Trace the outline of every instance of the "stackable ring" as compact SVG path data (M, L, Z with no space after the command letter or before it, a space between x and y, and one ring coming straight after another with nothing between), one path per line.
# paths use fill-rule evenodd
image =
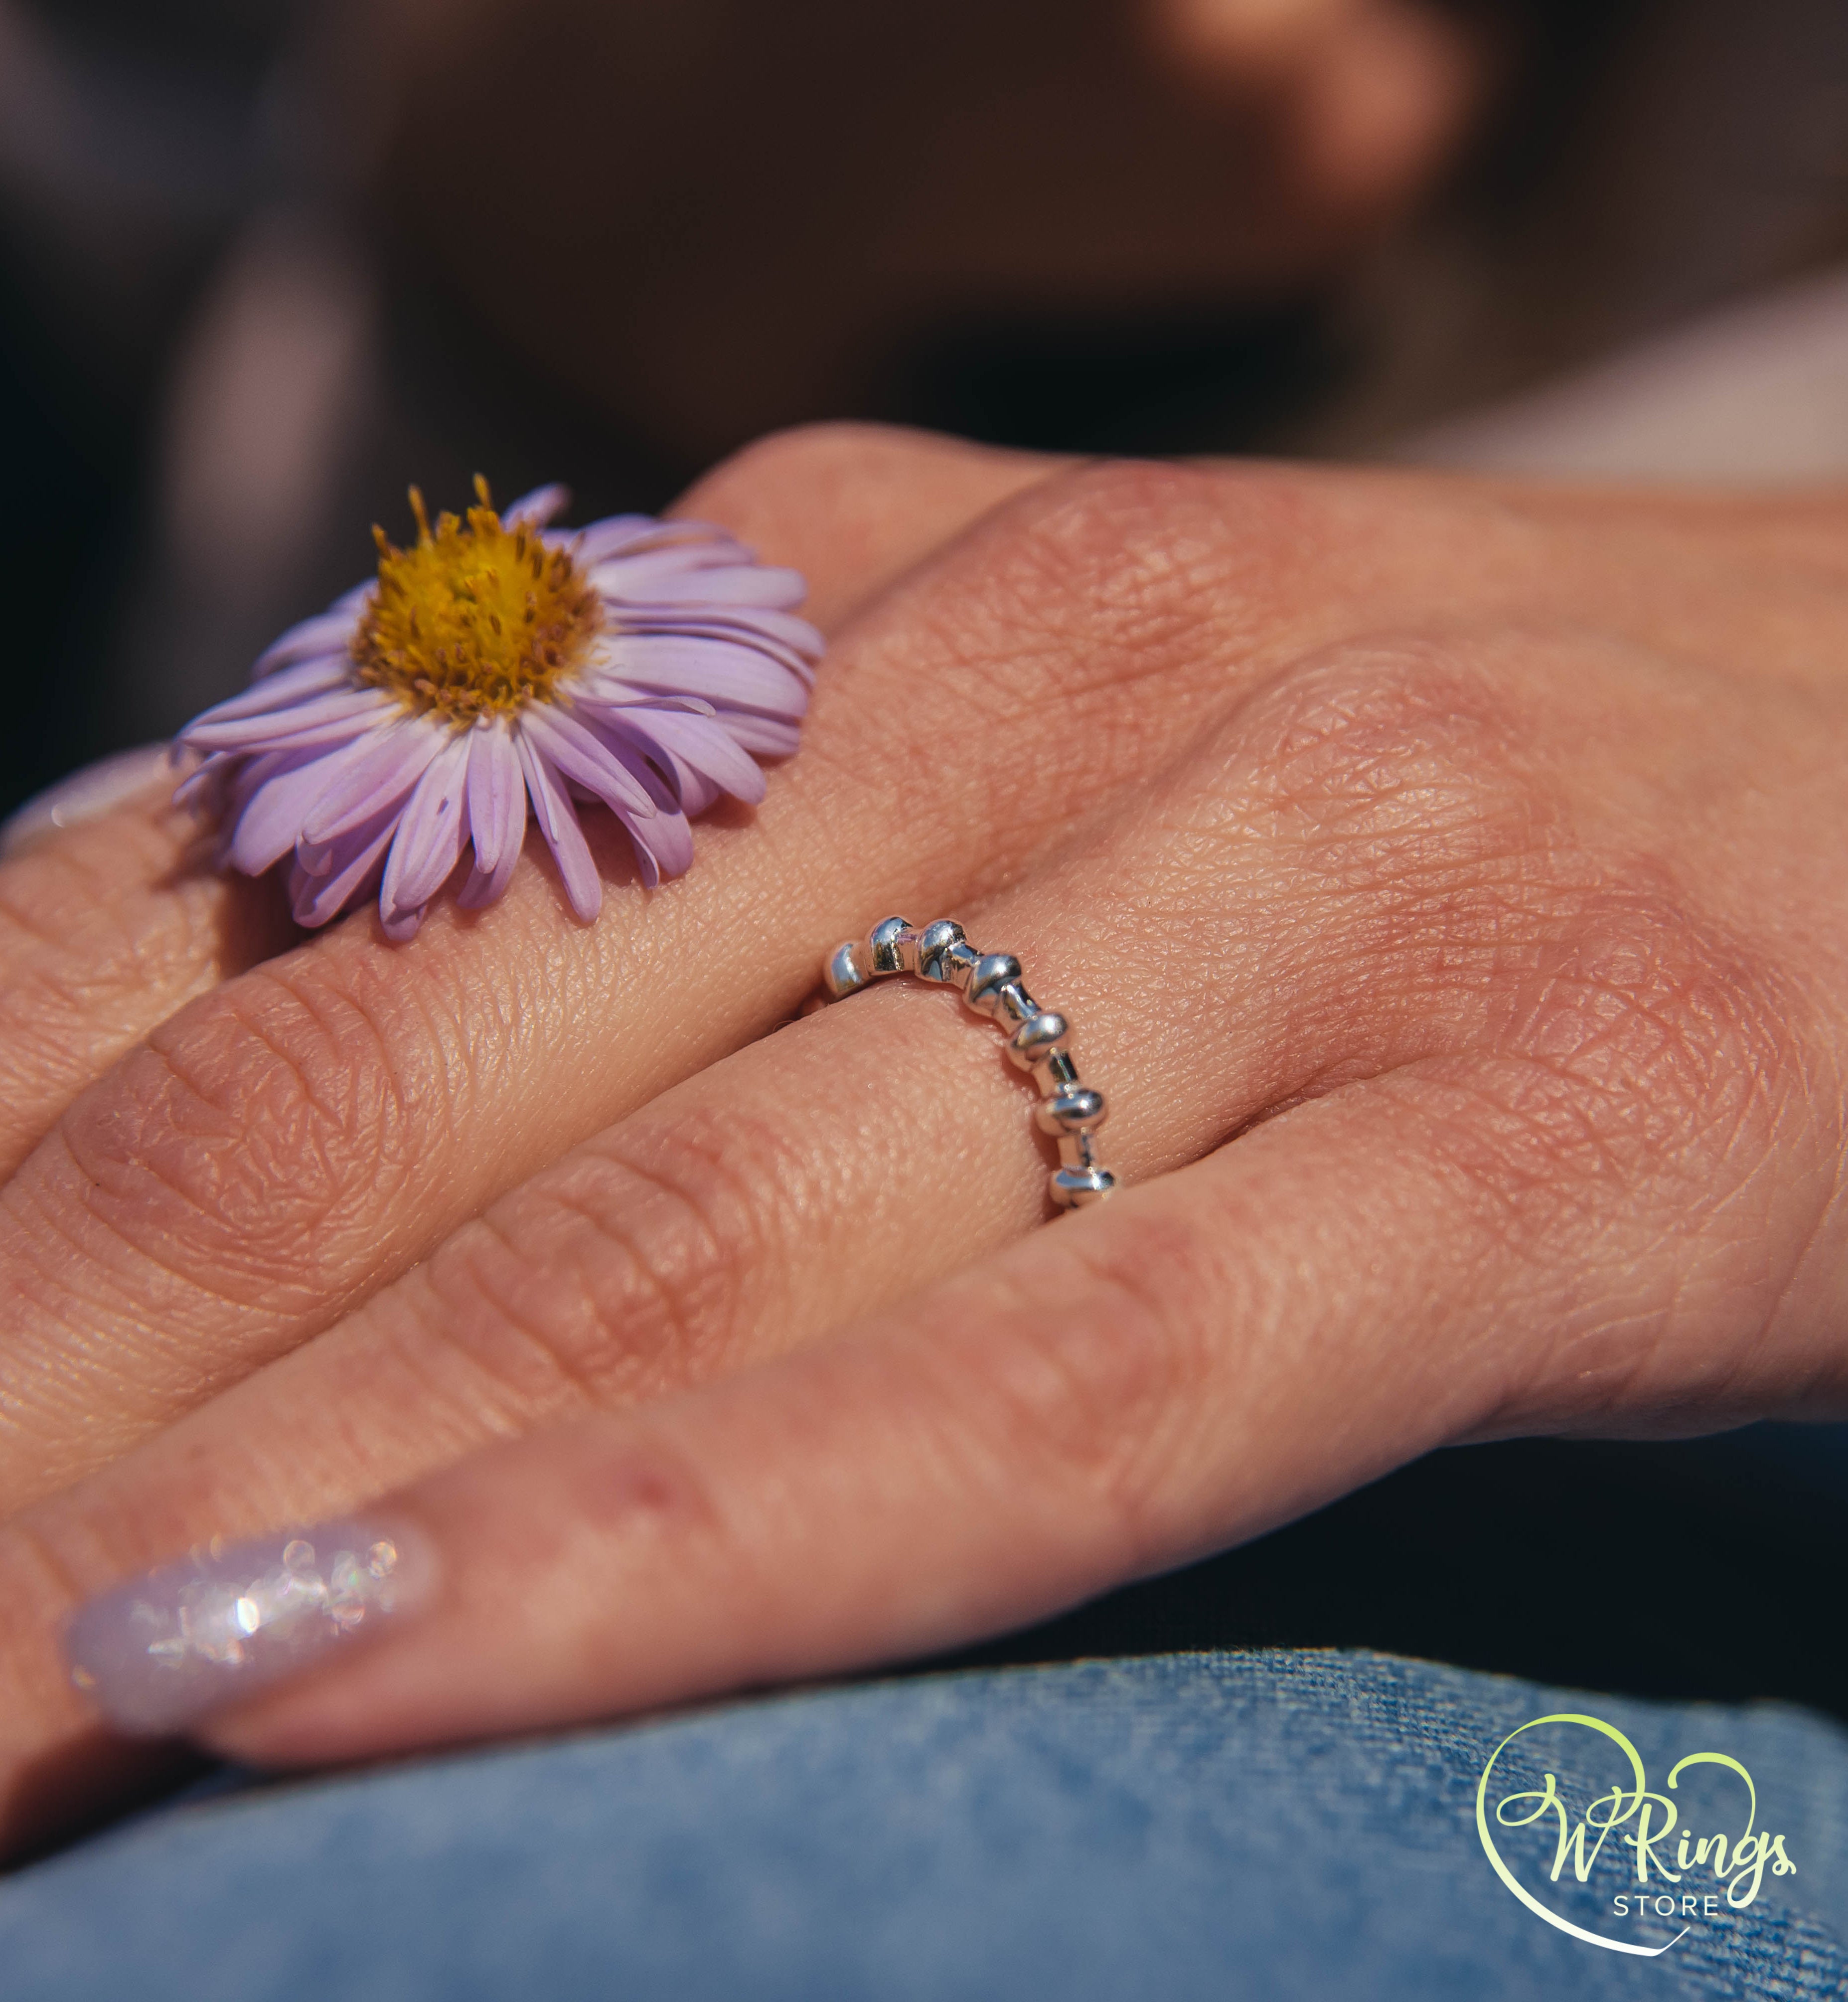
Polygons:
M1031 1074L1042 1095L1034 1116L1040 1130L1057 1139L1062 1163L1048 1178L1051 1200L1062 1209L1086 1206L1105 1199L1117 1186L1115 1177L1097 1159L1094 1135L1107 1114L1104 1094L1083 1084L1067 1047L1070 1027L1063 1014L1041 1007L1023 988L1020 963L1010 954L981 954L968 943L961 926L942 919L919 928L894 916L874 926L865 940L846 941L828 955L823 968L823 982L831 998L842 999L881 978L902 974L957 989L969 1008L1008 1031L1007 1052L1015 1065Z

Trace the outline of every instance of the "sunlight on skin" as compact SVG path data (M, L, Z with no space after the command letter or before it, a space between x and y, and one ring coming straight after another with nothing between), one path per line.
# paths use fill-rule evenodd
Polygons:
M476 919L442 897L411 947L387 946L366 913L196 996L100 1072L0 1194L0 1467L12 1515L0 1528L0 1798L12 1842L104 1806L137 1770L67 1683L58 1634L77 1604L187 1550L379 1508L431 1557L426 1606L368 1651L212 1728L216 1740L274 1760L310 1760L593 1716L879 1660L1001 1627L1277 1522L1443 1439L1543 1429L1648 1432L1840 1407L1844 916L1844 500L1595 494L1417 474L1263 466L1068 466L847 427L772 439L717 473L688 504L807 569L836 626L809 734L757 814L712 821L685 883L644 896L608 851L605 918L578 927L531 852L502 905ZM1080 1064L1111 1099L1110 1157L1130 1185L1106 1206L1037 1230L1045 1176L1010 1068L952 996L887 987L779 1032L834 941L891 910L964 917L979 943L1016 951L1081 1028ZM110 888L108 818L0 865L0 903L81 848L100 898L152 895L130 842ZM81 1020L89 930L75 923L58 1005ZM298 1590L265 1560L252 1619Z

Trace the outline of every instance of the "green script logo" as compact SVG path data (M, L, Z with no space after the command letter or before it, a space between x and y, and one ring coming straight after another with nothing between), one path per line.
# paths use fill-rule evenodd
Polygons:
M1506 1888L1546 1923L1588 1944L1648 1958L1665 1952L1690 1930L1688 1924L1659 1946L1609 1937L1574 1924L1553 1910L1520 1877L1498 1846L1494 1830L1536 1828L1540 1836L1509 1845L1525 1862L1529 1877L1558 1885L1569 1859L1576 1882L1585 1884L1602 1857L1612 1891L1613 1920L1714 1919L1724 1906L1742 1910L1757 1897L1766 1872L1783 1876L1795 1871L1783 1836L1756 1830L1759 1802L1752 1777L1743 1763L1721 1752L1696 1752L1682 1759L1666 1775L1667 1794L1650 1790L1642 1759L1624 1733L1588 1714L1558 1713L1533 1719L1509 1734L1490 1756L1478 1784L1476 1818L1480 1840L1491 1865ZM1491 1805L1496 1763L1517 1738L1548 1725L1577 1726L1601 1735L1622 1753L1629 1772L1575 1812L1549 1770L1541 1788L1506 1793ZM1740 1832L1699 1834L1693 1826L1682 1827L1675 1792L1683 1774L1698 1766L1724 1768L1743 1783L1745 1819ZM1613 1830L1622 1830L1619 1843L1605 1854ZM1552 1837L1550 1868L1546 1852L1547 1835Z

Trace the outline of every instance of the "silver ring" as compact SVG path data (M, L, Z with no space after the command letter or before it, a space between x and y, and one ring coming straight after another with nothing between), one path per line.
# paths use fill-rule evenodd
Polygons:
M877 923L864 940L846 941L828 955L823 968L823 982L832 999L842 999L870 985L876 979L904 974L958 989L969 1008L1009 1031L1007 1052L1017 1067L1030 1072L1042 1095L1034 1115L1040 1130L1057 1139L1062 1163L1048 1177L1051 1201L1062 1209L1086 1206L1104 1200L1117 1187L1115 1177L1097 1159L1094 1135L1107 1114L1104 1094L1083 1084L1066 1045L1070 1028L1064 1015L1041 1007L1024 989L1020 963L1011 954L980 954L968 943L961 926L942 919L920 928L896 916Z

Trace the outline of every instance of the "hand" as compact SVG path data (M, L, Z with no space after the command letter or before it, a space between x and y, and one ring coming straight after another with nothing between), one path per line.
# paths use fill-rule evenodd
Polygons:
M1841 1042L1848 853L1848 501L1581 495L1399 473L1057 465L878 433L772 440L720 471L687 504L814 576L835 640L804 747L754 819L703 827L692 875L576 928L539 860L480 917L438 908L408 950L385 945L365 914L164 1014L179 988L148 998L145 1046L112 1049L0 1195L0 1410L5 1419L0 1711L15 1829L122 1770L61 1677L55 1635L76 1602L190 1545L378 1505L434 1559L429 1604L208 1729L213 1741L261 1760L322 1760L584 1718L943 1648L1254 1534L1441 1442L1525 1431L1675 1432L1843 1406ZM1042 1230L1045 1162L1026 1116L1031 1095L954 996L895 982L781 1030L828 947L889 912L961 917L977 943L1016 951L1113 1106L1106 1156L1134 1187ZM103 823L7 864L0 900L26 909ZM82 1020L81 968L35 974L30 954L78 950L54 938L8 958L8 988L54 989Z

